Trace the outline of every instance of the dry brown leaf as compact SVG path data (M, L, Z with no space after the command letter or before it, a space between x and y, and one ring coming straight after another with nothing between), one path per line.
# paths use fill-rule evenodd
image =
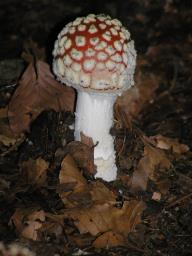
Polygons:
M73 89L65 86L56 81L50 71L50 68L48 64L40 60L36 62L36 66L29 64L23 75L15 92L13 95L9 104L8 115L10 123L11 128L15 134L19 134L26 131L29 131L29 127L32 121L43 111L52 109L57 112L62 111L72 111L74 107L75 94Z
M67 155L63 160L61 166L61 172L60 170L59 178L60 184L73 183L74 183L75 187L75 188L77 191L81 191L82 187L86 186L87 184L86 179L83 177L74 160L70 155Z
M163 149L167 150L172 149L173 152L179 154L183 154L189 151L189 147L187 145L179 143L178 140L179 139L175 139L160 135L159 133L158 135L152 136L150 138L155 144L157 148Z
M81 234L87 233L87 232L94 236L104 232L112 230L113 231L126 236L129 232L133 231L135 227L141 220L141 215L145 207L144 202L133 200L128 202L124 202L124 206L120 209L106 202L105 204L97 205L99 204L94 205L90 208L66 210L64 214L67 218L73 219L76 226Z
M34 184L38 186L40 186L46 183L47 176L47 172L49 165L50 164L40 157L35 160L34 159L30 159L21 163L21 168L23 176L25 177L29 184Z
M91 195L92 201L95 204L101 204L106 202L112 205L113 205L117 202L116 201L117 196L110 190L101 182L100 181L96 181L89 184L89 190Z
M61 166L61 170L59 175L60 187L60 192L59 194L66 207L69 208L77 206L82 206L91 204L95 203L99 204L107 202L112 204L116 203L116 198L115 194L106 187L102 182L98 181L93 182L89 184L82 175L73 158L68 154L63 160Z
M40 240L40 237L38 232L39 230L42 226L42 224L45 220L45 214L43 210L25 209L17 209L11 218L11 224L12 222L15 226L18 233L22 236L29 239L35 240Z
M67 145L67 149L70 154L74 159L76 162L78 166L78 167L84 169L82 170L87 172L86 173L93 175L96 173L96 169L94 163L94 148L87 145L81 142L77 141L72 141Z
M150 179L154 181L157 181L158 174L158 170L163 169L163 170L168 169L171 167L171 163L167 156L166 156L164 151L158 148L156 148L148 143L145 142L144 153L143 157L140 160L136 169L133 174L131 181L130 180L131 186L131 190L134 192L142 190L145 191L147 188L148 180Z
M60 191L59 195L67 208L69 208L74 207L74 206L79 204L85 195L83 195L87 190L87 184L86 180L82 175L73 158L69 155L67 155L63 160L61 166L61 170L59 176L59 180L61 185L60 190L63 188L63 191Z
M117 203L116 199L116 195L100 181L91 182L87 182L78 168L75 162L71 156L67 155L63 160L59 178L61 186L64 190L59 194L63 202L64 202L65 208L63 216L51 216L52 221L56 219L60 224L62 218L73 220L75 225L81 234L85 234L89 233L93 236L106 232L111 231L125 237L130 231L134 230L135 226L141 221L141 215L145 207L145 202L133 200L129 202L125 201L122 208L115 207ZM110 246L116 243L119 243L119 237L114 238L114 242L110 236Z
M125 243L125 238L121 235L112 231L108 231L101 235L94 241L92 245L96 248L109 248L117 246L123 246Z

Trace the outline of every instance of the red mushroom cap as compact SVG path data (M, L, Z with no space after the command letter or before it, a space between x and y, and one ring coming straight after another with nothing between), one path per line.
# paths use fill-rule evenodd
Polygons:
M133 77L135 68L136 54L134 47L134 42L130 40L130 33L122 25L120 21L116 19L112 19L108 16L91 14L86 17L77 18L74 22L71 22L65 26L58 36L58 39L55 43L53 54L54 58L53 67L54 72L60 81L70 86L77 88L86 88L95 91L116 91L128 89L133 83Z

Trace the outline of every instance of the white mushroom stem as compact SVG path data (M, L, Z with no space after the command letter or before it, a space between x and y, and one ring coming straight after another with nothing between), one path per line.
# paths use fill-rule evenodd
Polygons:
M94 152L94 162L97 167L97 172L95 177L101 178L106 181L111 181L116 179L117 173L117 169L115 161L114 139L110 133L110 129L113 124L113 106L116 99L118 95L111 94L86 92L78 90L78 95L76 108L75 121L75 140L80 141L81 139L81 132L85 135L92 138L95 145Z

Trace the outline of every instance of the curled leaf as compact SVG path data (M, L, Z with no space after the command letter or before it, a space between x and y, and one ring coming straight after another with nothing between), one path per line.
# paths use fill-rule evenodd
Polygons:
M141 222L141 215L145 207L144 202L140 201L133 200L128 202L124 202L123 208L118 208L108 203L100 204L96 204L91 207L82 209L77 209L69 210L64 213L65 217L73 219L76 226L81 234L87 233L87 232L94 236L107 231L113 230L113 231L126 236L130 232L134 230L136 225Z
M96 173L96 169L94 163L94 148L87 145L81 142L77 141L71 141L67 146L68 151L73 158L74 158L77 163L78 167L81 168L89 174L93 175ZM89 142L91 141L89 140L88 140ZM84 137L85 139L85 136Z
M158 172L160 169L165 170L169 169L171 167L171 163L169 159L167 157L164 151L151 145L150 144L145 142L144 153L143 157L140 160L134 172L130 182L131 184L131 190L134 192L142 190L144 191L147 189L147 185L149 180L150 179L154 181L157 181L158 177Z
M22 76L18 86L11 99L8 109L8 115L11 128L15 134L19 134L26 131L29 131L29 127L32 121L43 111L52 109L57 112L62 111L72 111L74 106L75 94L73 89L60 84L60 83L55 80L53 75L50 71L50 68L48 64L40 60L36 62L36 66L30 63Z
M11 218L11 222L14 223L15 226L18 233L22 236L29 239L36 240L34 241L40 240L40 235L39 237L38 231L42 226L42 224L45 220L45 214L43 210L25 209L16 209L16 210L12 217Z

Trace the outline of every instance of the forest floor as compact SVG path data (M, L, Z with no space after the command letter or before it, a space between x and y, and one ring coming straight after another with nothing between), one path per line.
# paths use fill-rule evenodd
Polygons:
M192 37L190 33L192 21L192 1L163 1L137 0L112 2L98 1L97 5L84 0L80 7L76 0L71 2L46 0L30 1L7 0L0 3L0 165L0 248L0 255L9 256L7 247L15 242L40 256L81 255L176 256L192 255L192 81L192 56L191 49ZM57 34L66 23L76 17L94 11L98 13L106 12L110 15L119 18L130 31L137 50L137 68L135 76L135 86L125 93L117 100L114 110L115 114L114 125L111 132L115 138L115 146L117 154L118 175L117 180L109 183L94 179L93 148L85 136L84 143L74 142L73 134L75 91L59 84L53 77L51 70L53 44ZM65 99L61 104L57 104L61 98ZM24 252L16 255L31 255Z

